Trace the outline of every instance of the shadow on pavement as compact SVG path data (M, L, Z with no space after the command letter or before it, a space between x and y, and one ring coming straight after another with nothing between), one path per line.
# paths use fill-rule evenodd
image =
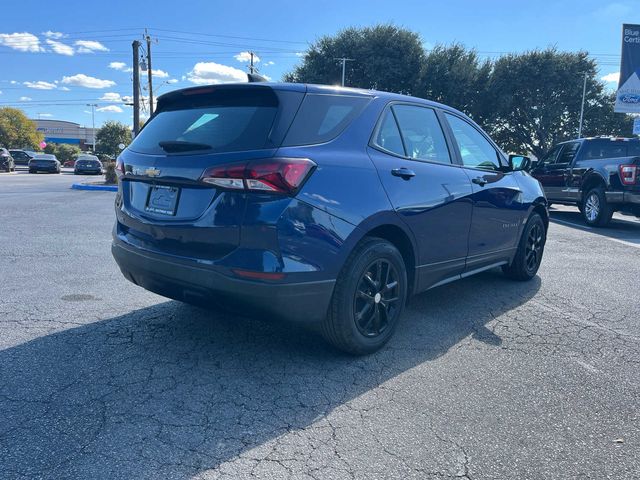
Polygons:
M539 277L528 283L510 282L498 272L488 272L414 297L393 340L379 353L360 359L337 353L315 335L295 326L214 313L171 301L135 311L125 315L48 335L0 352L0 478L30 477L63 478L187 478L231 459L278 436L315 423L333 409L422 363L436 359L467 337L493 345L500 345L501 339L484 326L494 318L530 300L540 288Z
M616 214L609 225L604 228L588 226L584 221L579 211L568 211L564 210L560 211L551 209L550 214L551 221L556 221L560 224L578 230L586 230L595 234L640 245L640 223L636 217L632 216L623 216Z

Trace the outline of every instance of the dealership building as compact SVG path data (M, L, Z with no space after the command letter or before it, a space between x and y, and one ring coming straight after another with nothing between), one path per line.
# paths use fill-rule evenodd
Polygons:
M45 143L64 143L78 146L84 151L93 149L94 129L85 127L79 124L67 121L46 119L33 119L37 127L37 131L41 132L44 136Z

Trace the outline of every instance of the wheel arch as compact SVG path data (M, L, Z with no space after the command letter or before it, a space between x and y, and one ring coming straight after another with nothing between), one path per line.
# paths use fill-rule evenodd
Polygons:
M585 177L582 184L581 191L581 201L584 202L584 198L590 190L600 185L606 189L607 185L607 181L601 174L594 171L590 171Z
M415 270L417 259L417 247L414 236L407 226L402 223L394 212L383 212L367 219L358 226L353 232L348 240L350 252L364 237L374 237L381 238L390 242L398 249L402 256L406 267L408 282L408 296L415 290L416 273Z

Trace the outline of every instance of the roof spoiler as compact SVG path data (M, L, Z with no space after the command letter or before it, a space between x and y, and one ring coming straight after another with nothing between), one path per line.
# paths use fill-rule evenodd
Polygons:
M249 83L260 82L267 82L268 80L264 77L260 75L253 73L247 73L248 81Z

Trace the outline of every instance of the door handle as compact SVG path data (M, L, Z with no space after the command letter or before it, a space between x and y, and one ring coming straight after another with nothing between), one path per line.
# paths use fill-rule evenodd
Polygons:
M472 182L477 185L482 186L487 185L485 184L489 182L482 177L477 177L472 179Z
M404 167L400 168L396 168L391 170L391 174L394 176L400 177L404 179L405 180L409 180L416 175L415 172Z

